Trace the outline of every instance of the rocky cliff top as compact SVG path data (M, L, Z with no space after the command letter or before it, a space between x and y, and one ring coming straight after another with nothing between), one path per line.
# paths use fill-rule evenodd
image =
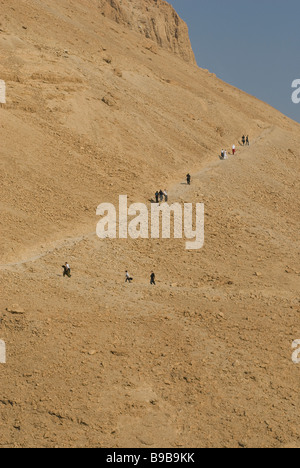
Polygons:
M191 45L187 25L178 15L171 5L162 0L100 0L100 6L103 15L121 24L127 25L131 29L156 42L162 47L179 55L186 61L191 63L195 63L195 57Z

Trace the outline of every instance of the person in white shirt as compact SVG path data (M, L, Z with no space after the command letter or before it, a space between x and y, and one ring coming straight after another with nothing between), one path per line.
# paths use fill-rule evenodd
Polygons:
M236 151L236 147L234 144L232 147L232 153L234 156Z
M62 267L64 270L63 275L64 277L67 276L70 278L71 278L71 270L70 266L66 261L65 265L62 266Z
M133 279L130 275L128 271L124 272L126 273L126 277L125 282L127 282L131 283L133 280Z

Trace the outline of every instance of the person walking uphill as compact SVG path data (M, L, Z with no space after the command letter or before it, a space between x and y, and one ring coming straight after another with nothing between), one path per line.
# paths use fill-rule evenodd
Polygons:
M153 271L151 274L150 281L150 285L156 285L155 278L155 274Z
M191 175L189 174L187 174L186 178L188 186L189 185L191 185Z
M128 271L124 272L126 273L126 277L125 281L127 284L127 282L131 283L133 280L134 279L130 276Z
M63 270L64 270L63 273L63 277L67 276L67 277L71 278L71 271L70 266L66 261L65 265L62 266Z
M155 196L156 203L159 203L159 193L160 192L156 191Z
M242 143L244 147L245 145L246 139L244 134L243 136L242 139Z

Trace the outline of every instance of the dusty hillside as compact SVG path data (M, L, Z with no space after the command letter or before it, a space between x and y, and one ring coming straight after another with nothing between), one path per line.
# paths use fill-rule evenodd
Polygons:
M7 344L8 363L1 366L0 403L1 447L104 446L108 447L299 446L298 386L300 368L291 362L291 343L299 337L299 142L299 126L265 104L233 88L195 65L185 27L167 3L158 1L32 0L0 0L0 78L7 82L7 104L0 107L1 144L0 149L1 265L0 336ZM100 241L96 236L96 206L103 201L116 201L120 194L128 193L130 201L148 202L157 188L168 188L171 200L206 202L206 245L200 252L186 252L182 241ZM229 149L234 142L239 147L236 157L220 162L217 155L222 147ZM72 280L62 279L60 266L67 260L72 264ZM241 148L237 143L244 132L251 136L251 148ZM124 272L127 267L136 279L132 285L124 285ZM157 274L158 286L150 290L149 275L153 268ZM188 170L194 175L192 188L181 184Z

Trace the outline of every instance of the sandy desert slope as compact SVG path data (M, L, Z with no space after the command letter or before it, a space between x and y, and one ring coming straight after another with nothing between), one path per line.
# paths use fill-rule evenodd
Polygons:
M292 362L292 341L300 339L299 318L299 152L300 142L299 125L260 101L228 85L196 66L184 26L175 35L173 11L163 1L155 8L156 34L138 29L136 19L142 17L146 25L150 0L140 2L141 12L132 12L127 1L112 13L110 2L92 0L0 1L0 76L7 84L7 104L0 107L0 222L1 232L0 283L0 337L7 345L7 365L0 365L0 447L257 447L299 446L299 367ZM128 194L129 200L148 203L157 188L167 188L172 202L205 202L205 247L200 251L186 251L183 240L99 240L96 236L96 207L103 201L117 202L119 194ZM237 155L224 162L218 159L219 150L237 144ZM67 280L61 277L61 266L66 260L72 264L72 278ZM241 147L238 142L245 131L251 138L251 147ZM130 285L124 285L124 271L128 268L136 280ZM154 268L158 282L156 288L150 288L149 275ZM192 187L183 184L186 172L193 174Z

